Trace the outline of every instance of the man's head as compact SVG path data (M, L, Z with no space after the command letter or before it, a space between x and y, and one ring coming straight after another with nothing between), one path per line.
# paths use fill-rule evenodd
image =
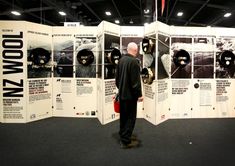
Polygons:
M138 45L136 43L132 42L130 42L127 47L127 50L128 54L132 55L132 56L136 57L138 52Z

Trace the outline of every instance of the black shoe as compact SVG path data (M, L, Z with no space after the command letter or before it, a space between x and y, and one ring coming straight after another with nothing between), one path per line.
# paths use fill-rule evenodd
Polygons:
M132 140L131 143L127 144L125 144L120 141L120 147L123 149L125 149L137 147L139 146L139 141L135 140Z

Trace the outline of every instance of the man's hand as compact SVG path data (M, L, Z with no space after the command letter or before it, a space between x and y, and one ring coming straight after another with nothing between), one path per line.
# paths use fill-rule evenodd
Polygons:
M138 98L138 102L142 102L143 100L143 96L142 96Z

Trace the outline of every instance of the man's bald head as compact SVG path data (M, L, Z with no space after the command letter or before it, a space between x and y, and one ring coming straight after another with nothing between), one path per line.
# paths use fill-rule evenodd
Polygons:
M138 45L136 43L132 42L130 42L127 47L127 51L129 55L130 54L135 57L136 55L137 57L138 49Z

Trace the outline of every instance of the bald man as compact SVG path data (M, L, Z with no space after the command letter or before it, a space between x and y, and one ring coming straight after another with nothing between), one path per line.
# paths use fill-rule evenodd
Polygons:
M137 59L136 58L138 51L138 47L136 43L132 42L128 44L127 49L127 54L122 56L122 58L120 59L116 69L116 75L115 82L116 80L116 85L119 91L120 107L120 128L119 132L120 140L120 144L121 148L129 148L136 147L140 144L139 143L135 138L134 140L132 134L135 126L137 110L137 101L141 101L143 100L141 88L140 71L140 67Z

